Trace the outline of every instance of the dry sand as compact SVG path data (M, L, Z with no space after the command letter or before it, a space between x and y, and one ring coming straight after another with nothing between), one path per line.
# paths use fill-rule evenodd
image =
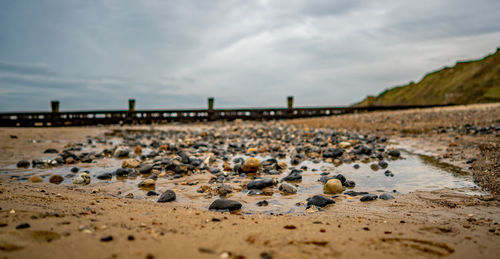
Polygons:
M0 258L258 258L268 255L274 258L320 258L328 257L351 258L397 258L406 257L497 258L500 251L500 204L496 196L468 196L456 190L443 190L428 192L416 192L398 195L396 200L361 203L358 199L344 200L328 207L324 211L303 216L293 215L241 215L193 209L179 202L161 204L140 200L120 198L96 189L95 185L82 186L22 183L0 175ZM330 118L297 120L289 122L310 127L331 127L352 129L390 136L390 141L400 143L423 143L415 149L439 155L452 154L444 160L466 167L464 160L473 155L489 164L498 154L488 157L481 154L480 145L498 145L498 137L494 135L480 136L467 136L433 133L430 129L440 123L425 116L428 110L420 111L390 112L362 115L350 115ZM69 128L0 128L0 166L5 167L14 164L19 160L41 157L44 149L51 147L62 149L65 144L103 133L108 127ZM453 108L440 115L448 118L464 116L460 111L482 111L474 116L474 123L487 125L497 120L500 104ZM398 127L397 119L422 116L420 131L407 132L408 125ZM384 126L376 127L366 120L385 117ZM28 223L30 228L16 229L21 223ZM100 239L110 235L114 240L105 242ZM448 119L441 122L446 127L452 119ZM470 119L456 120L456 125ZM452 140L457 146L450 147ZM411 116L400 114L411 112Z

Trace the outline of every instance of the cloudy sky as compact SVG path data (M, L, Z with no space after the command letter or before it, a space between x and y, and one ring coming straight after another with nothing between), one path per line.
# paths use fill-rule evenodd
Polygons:
M49 110L51 99L61 100L61 110L126 109L128 98L136 98L136 109L173 108L206 108L206 98L214 95L216 107L286 106L286 95L295 95L295 106L348 105L393 86L420 80L425 73L454 64L456 60L480 58L495 51L500 45L500 1L440 0L405 1L397 0L358 1L354 0L329 1L325 0L212 1L60 0L0 0L0 111Z

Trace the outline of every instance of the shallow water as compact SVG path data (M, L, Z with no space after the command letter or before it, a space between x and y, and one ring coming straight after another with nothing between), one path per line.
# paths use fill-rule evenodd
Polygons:
M262 194L249 196L245 186L253 177L231 176L225 184L233 186L233 192L226 197L243 203L244 213L253 213L257 212L270 213L303 213L305 209L305 200L311 196L323 193L323 186L318 180L322 173L329 172L328 177L341 173L349 180L355 181L356 186L349 190L362 191L379 194L387 191L397 198L397 194L410 192L418 190L434 190L446 188L454 188L464 190L472 194L479 189L468 172L462 172L459 168L437 161L433 158L402 151L402 159L386 161L390 164L387 169L372 170L369 163L359 163L360 169L354 169L353 164L342 164L338 166L324 162L316 163L307 160L294 167L308 166L302 174L303 178L301 182L291 182L296 185L298 190L297 194L285 195L278 191L278 185L264 189ZM111 158L105 158L89 164L77 164L81 171L89 171L92 179L91 186L120 196L130 193L134 194L135 198L155 201L159 196L145 196L148 190L138 188L138 183L147 177L143 176L118 178L114 175L111 181L98 180L97 175L106 172L112 172L121 165L122 160ZM178 179L164 178L158 178L154 190L160 193L168 189L175 190L177 197L176 202L198 208L207 209L210 203L218 197L199 193L195 191L202 185L206 185L213 175L209 173L186 176ZM17 169L14 165L0 171L1 174L6 174L21 181L26 181L31 174L40 174L47 183L51 174L61 174L65 179L61 184L72 184L72 179L78 175L70 172L71 166L65 166L42 169L38 168L24 169ZM288 163L289 169L280 175L262 175L262 177L280 179L287 175L291 167L288 159L277 159ZM360 196L350 197L341 194L335 199L338 203L345 200L359 202ZM255 204L262 200L268 201L269 205L260 207ZM387 176L383 173L389 169L394 176ZM270 157L257 156L262 162ZM217 187L219 183L212 183L210 187ZM248 158L242 155L237 155L235 157ZM198 183L191 186L186 183Z

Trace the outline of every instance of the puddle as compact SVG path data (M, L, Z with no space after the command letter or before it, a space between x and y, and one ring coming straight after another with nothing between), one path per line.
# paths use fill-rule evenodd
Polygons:
M245 186L252 178L251 176L243 177L236 175L227 177L224 183L233 187L233 192L226 197L240 201L244 207L244 213L304 213L305 206L304 201L311 196L323 193L323 186L318 180L323 172L331 176L341 173L348 179L355 182L356 186L349 190L356 191L363 191L379 194L383 192L389 192L397 196L397 193L406 193L418 190L424 190L428 191L446 188L459 189L468 194L479 194L478 188L469 173L462 171L458 168L448 164L442 163L430 157L402 151L402 159L392 160L386 160L389 164L387 169L372 170L369 166L375 162L363 163L358 163L358 170L353 167L354 163L344 164L338 166L324 162L314 163L310 161L304 161L294 168L308 167L302 174L303 178L301 182L295 182L298 190L297 194L289 195L283 195L278 190L278 185L264 189L264 194L249 196ZM97 176L102 173L114 172L121 164L123 160L111 158L104 158L88 164L77 164L81 171L89 171L92 179L90 188L99 188L110 193L121 196L132 192L135 198L149 200L154 202L159 196L145 196L148 190L138 189L138 183L148 177L140 175L134 178L120 177L113 176L111 181L98 180ZM202 173L175 179L170 176L157 178L155 191L159 193L169 188L176 192L178 203L202 209L208 209L209 204L218 196L208 196L196 190L202 185L209 185L213 188L217 187L220 183L207 183L215 176L210 173ZM40 174L47 183L51 174L61 174L65 180L60 184L72 184L72 179L78 175L70 171L73 166L68 165L44 169L37 168L23 169L18 169L13 166L0 170L0 174L7 174L11 177L23 181L27 181L28 177L34 174ZM280 179L287 175L291 167L290 158L276 160L288 163L288 169L280 175L262 175L262 177ZM359 202L359 196L352 198L340 194L336 201L349 200ZM257 207L257 201L268 200L268 206ZM270 157L255 156L262 162ZM235 157L248 158L243 155L236 155ZM393 174L385 174L386 170L390 170ZM191 186L186 183L198 183ZM218 167L222 170L222 166L220 162Z

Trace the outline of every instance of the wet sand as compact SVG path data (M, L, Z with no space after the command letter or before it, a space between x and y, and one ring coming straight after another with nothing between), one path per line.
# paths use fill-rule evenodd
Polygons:
M300 215L235 214L214 212L193 207L180 201L164 204L149 201L119 197L100 186L92 184L85 186L19 182L0 175L0 256L7 258L180 258L231 258L235 257L252 258L309 258L328 257L351 258L367 257L374 258L429 257L480 258L496 258L500 250L500 203L495 195L466 195L458 190L444 189L432 191L419 191L398 195L395 200L384 201L380 200L362 203L357 199L343 199L319 212ZM398 120L406 116L395 112L359 115L353 120L350 115L330 118L297 120L286 122L307 127L335 127L341 129L365 131L388 136L391 143L415 149L420 152L443 157L442 161L449 162L477 174L478 170L464 161L474 156L481 162L488 163L481 169L488 168L494 158L482 155L479 145L498 145L498 135L462 135L455 133L435 133L432 129L439 125L449 127L451 119L440 122L424 116L431 111L414 111L412 116L421 115L419 132L408 133L408 125L396 127ZM22 159L40 158L46 148L62 149L68 143L84 141L87 136L95 136L108 131L108 127L86 127L82 128L40 128L28 129L0 128L0 166L4 168ZM459 112L473 110L474 125L489 125L498 118L498 104L453 108L441 116L458 117L465 115ZM387 122L379 128L373 126L381 122L354 124L355 120L361 121L383 117L396 122ZM456 119L456 125L463 124L469 118ZM23 223L29 223L29 228L15 229ZM112 241L101 241L102 237L112 236ZM162 129L171 126L155 126ZM201 125L188 125L195 128Z

